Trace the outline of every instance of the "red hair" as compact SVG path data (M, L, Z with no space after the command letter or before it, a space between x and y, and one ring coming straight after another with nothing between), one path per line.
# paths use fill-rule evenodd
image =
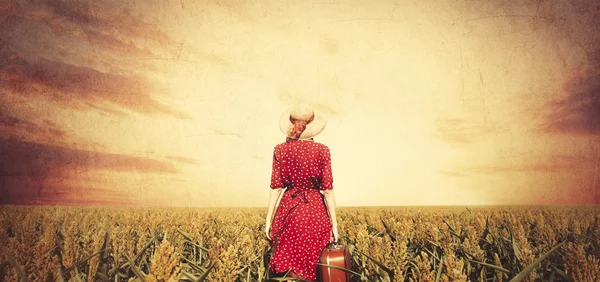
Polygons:
M291 116L290 115L290 120L292 124L289 129L289 135L291 138L298 139L304 131L306 128L307 124L308 124L313 121L314 117L314 113L309 120L299 120L295 119Z

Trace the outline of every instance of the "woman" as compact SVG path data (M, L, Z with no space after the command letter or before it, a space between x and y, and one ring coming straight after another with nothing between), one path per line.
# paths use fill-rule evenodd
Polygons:
M267 213L265 230L274 250L270 263L270 269L276 273L284 273L289 271L288 276L309 280L315 280L317 267L321 251L329 242L337 242L339 238L336 218L330 152L327 146L314 141L313 137L320 133L325 127L327 123L323 117L315 113L309 105L296 105L283 113L280 122L280 128L287 136L286 141L275 146L273 157L270 200ZM284 188L285 192L282 196L271 225L272 215L278 200Z

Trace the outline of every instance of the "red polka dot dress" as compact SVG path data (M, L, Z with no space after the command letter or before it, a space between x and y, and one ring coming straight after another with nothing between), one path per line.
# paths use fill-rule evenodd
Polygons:
M326 145L309 140L300 140L287 138L286 142L276 145L274 150L272 170L271 188L287 188L279 203L271 227L271 235L274 251L269 267L278 274L290 270L302 279L311 280L316 280L317 265L321 251L330 242L331 227L323 196L319 191L333 189L330 151Z

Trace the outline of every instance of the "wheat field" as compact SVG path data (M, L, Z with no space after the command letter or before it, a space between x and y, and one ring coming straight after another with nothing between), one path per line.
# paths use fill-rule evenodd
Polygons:
M268 264L270 249L263 230L266 208L211 209L39 206L0 206L0 281L279 281L283 279L269 277ZM342 242L351 249L353 265L348 271L354 281L600 281L600 206L509 206L505 207L426 207L338 208L338 222Z

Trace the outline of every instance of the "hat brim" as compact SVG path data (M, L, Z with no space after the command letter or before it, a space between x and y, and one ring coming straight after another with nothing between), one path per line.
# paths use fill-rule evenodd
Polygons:
M327 124L327 120L324 116L319 113L314 112L315 117L306 127L299 139L306 139L314 137L321 133ZM293 108L290 108L285 111L281 115L279 124L281 132L288 137L289 127L293 124L290 120L290 114Z

